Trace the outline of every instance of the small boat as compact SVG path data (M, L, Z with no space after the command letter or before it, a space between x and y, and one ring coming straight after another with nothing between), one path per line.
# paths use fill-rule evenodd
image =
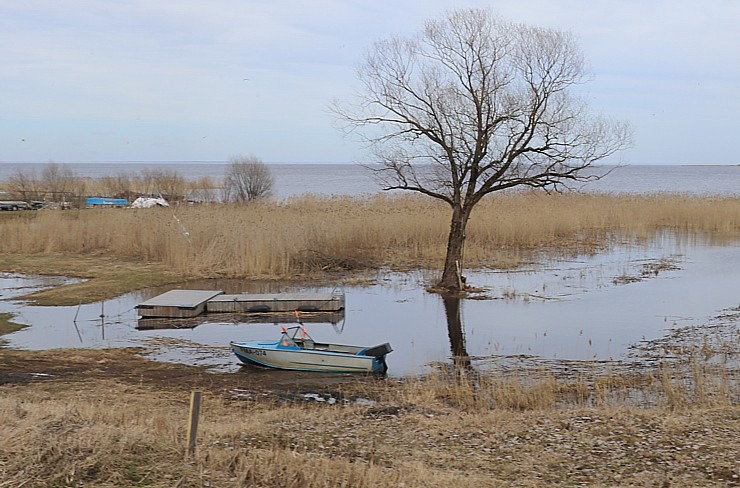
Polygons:
M340 372L386 374L387 368L385 356L392 351L390 344L386 343L371 347L323 343L316 342L306 333L305 328L297 326L283 329L279 341L260 341L230 342L232 351L242 363L253 364L279 369L319 372Z

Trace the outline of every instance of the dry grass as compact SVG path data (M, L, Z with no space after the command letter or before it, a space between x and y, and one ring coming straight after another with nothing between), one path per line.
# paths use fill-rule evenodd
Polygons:
M16 254L0 255L0 270L41 275L51 275L84 278L84 280L76 283L47 289L24 295L24 300L33 301L36 305L57 306L68 306L94 302L121 295L135 290L179 282L183 279L160 263L148 263L132 258L99 253L78 255L51 253L45 254L20 255Z
M181 277L208 277L285 278L313 275L327 271L365 269L387 266L399 269L439 267L444 257L449 219L449 209L433 200L410 196L380 196L361 198L340 197L334 198L302 197L280 204L263 202L248 205L179 207L175 209L90 209L60 212L44 211L19 215L0 215L0 233L3 237L1 254L103 254L163 264ZM537 258L539 251L583 252L610 245L614 240L646 240L667 229L688 239L705 238L718 240L737 237L740 230L740 198L707 198L672 195L644 196L583 195L549 195L538 193L516 193L489 199L478 206L469 225L465 264L470 267L506 267Z
M357 377L334 384L265 382L262 374L254 378L249 371L210 375L199 368L141 360L133 350L52 350L39 357L32 351L0 351L0 487L148 486L153 487L372 487L379 486L436 487L643 486L737 486L740 482L738 467L740 416L736 362L738 344L706 343L682 347L670 359L624 364L581 363L577 372L566 375L547 368L505 365L487 370L441 368L428 376L386 381ZM189 392L195 390L204 392L196 454L185 458ZM336 400L319 402L310 398L319 397Z
M613 401L595 406L593 395L620 399L620 390L640 388L644 397L668 398L664 380L648 373L626 380L615 376L606 382L559 379L549 375L523 380L509 378L442 374L400 382L357 382L342 385L336 404L281 400L289 395L273 396L269 390L205 389L196 456L184 459L189 390L201 388L197 383L181 389L151 383L145 370L127 380L105 379L52 379L15 386L0 386L0 446L0 487L144 486L159 487L337 487L412 486L416 487L551 486L733 486L740 482L737 466L740 410L729 398L685 397L679 409L667 402L643 408ZM295 391L292 398L301 399L302 391ZM680 372L661 370L675 377Z
M495 409L524 411L593 406L612 408L632 407L655 408L678 411L701 407L715 408L736 405L740 402L740 386L737 366L738 350L736 345L724 364L713 360L725 353L713 353L710 359L694 357L659 361L647 366L641 362L609 363L607 367L597 363L572 364L568 373L559 372L556 368L516 366L512 363L463 372L440 371L428 376L404 379L402 388L393 392L397 397L407 399L414 404L440 400L458 410L471 412Z
M12 321L14 315L10 313L0 313L0 336L17 331L27 326L19 324Z

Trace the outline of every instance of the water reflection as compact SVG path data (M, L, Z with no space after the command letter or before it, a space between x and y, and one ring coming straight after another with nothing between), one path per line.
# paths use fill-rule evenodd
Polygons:
M466 347L465 335L461 315L461 299L458 297L443 297L442 299L445 311L445 315L447 323L448 335L450 342L453 364L456 372L459 373L466 371L472 371L472 363Z
M200 316L189 318L139 318L136 325L137 330L169 329L191 329L203 324L207 324L216 321L229 322L235 324L270 324L277 325L295 322L310 324L330 324L340 332L344 328L345 312L341 311L321 312L281 313L229 313L205 314Z
M72 284L82 282L82 279L59 276L23 275L15 273L6 273L0 272L0 300L5 300L17 298L26 295L45 289L66 284Z

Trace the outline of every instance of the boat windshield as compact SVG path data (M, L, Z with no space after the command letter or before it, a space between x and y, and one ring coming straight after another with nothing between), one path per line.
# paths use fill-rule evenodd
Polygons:
M314 342L312 338L308 334L303 327L296 326L284 330L279 345L289 347L291 346L296 347L300 347L306 344L313 344Z

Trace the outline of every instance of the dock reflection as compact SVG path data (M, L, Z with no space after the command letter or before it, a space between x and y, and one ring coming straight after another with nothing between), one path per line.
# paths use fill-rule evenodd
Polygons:
M139 318L136 327L139 330L172 329L191 329L206 323L221 322L239 324L243 323L254 324L273 324L304 323L327 323L342 329L344 325L345 315L344 310L327 312L302 312L298 314L294 312L248 313L224 313L206 314L190 318Z

